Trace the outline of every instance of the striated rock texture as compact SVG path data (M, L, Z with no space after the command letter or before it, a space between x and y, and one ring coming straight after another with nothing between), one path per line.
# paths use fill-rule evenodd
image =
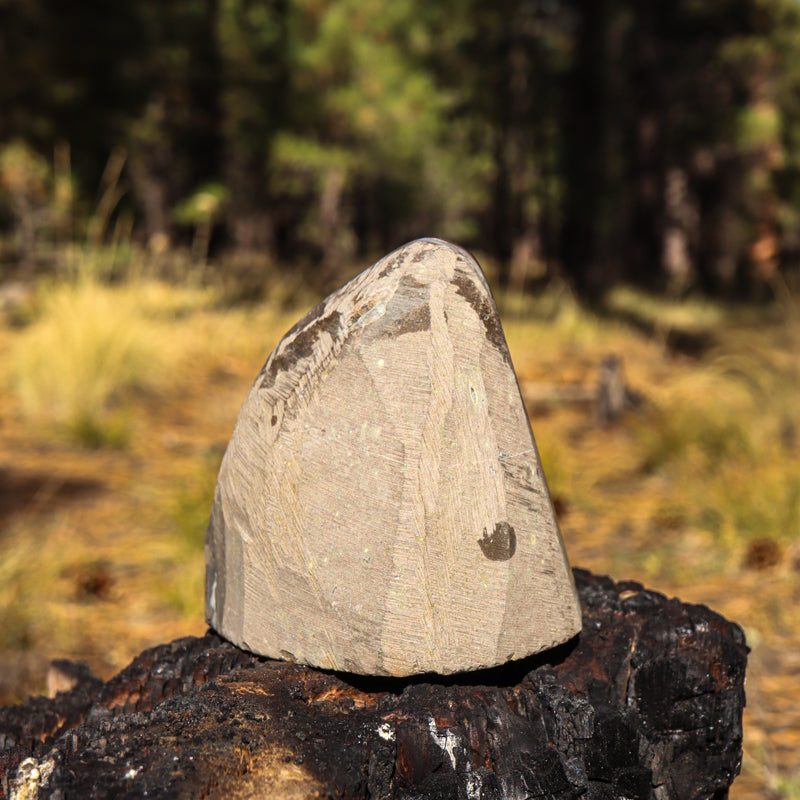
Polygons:
M629 582L618 583L575 570L584 623L581 635L555 650L479 673L399 679L337 674L249 655L210 632L203 639L187 638L146 651L106 685L90 681L51 700L39 698L0 711L0 795L21 798L363 798L456 798L490 800L505 798L675 799L724 798L740 767L746 647L741 629L704 607L684 604Z
M273 351L244 401L220 470L206 542L206 620L231 642L256 653L329 669L398 676L429 672L444 674L492 666L539 652L574 637L581 624L573 582L535 443L495 304L478 263L465 251L441 240L423 239L408 244L376 263L323 301L292 328Z

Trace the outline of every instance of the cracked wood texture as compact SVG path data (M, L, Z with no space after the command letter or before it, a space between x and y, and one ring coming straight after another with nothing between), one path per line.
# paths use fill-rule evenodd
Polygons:
M329 672L249 655L210 632L204 638L185 638L144 652L107 684L88 682L51 700L35 698L22 705L0 709L0 794L21 800L39 798L335 798L455 798L489 800L508 798L701 800L724 798L740 767L746 647L741 629L704 607L681 603L631 582L616 583L577 569L575 575L583 616L583 631L557 649L497 668L450 677L381 678Z
M553 647L575 635L581 624L575 589L535 443L496 307L480 267L466 251L438 239L413 241L379 261L323 301L292 328L274 350L244 401L220 470L206 542L206 619L212 627L232 642L255 653L348 672L401 676L426 672L449 673L494 666Z

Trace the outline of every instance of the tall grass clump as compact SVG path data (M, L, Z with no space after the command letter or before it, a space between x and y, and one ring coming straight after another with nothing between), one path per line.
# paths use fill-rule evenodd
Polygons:
M11 380L24 413L66 434L68 438L87 446L125 445L127 429L121 402L134 390L151 386L160 367L157 329L143 307L141 289L133 283L111 288L85 276L74 283L55 284L41 290L38 317L20 337L12 357Z
M739 559L748 542L769 541L788 547L800 537L800 473L798 469L796 432L800 419L797 414L797 373L790 359L785 364L765 346L754 353L750 345L737 347L711 358L705 366L688 371L659 406L635 427L640 469L645 475L660 476L688 525L710 533L722 552Z

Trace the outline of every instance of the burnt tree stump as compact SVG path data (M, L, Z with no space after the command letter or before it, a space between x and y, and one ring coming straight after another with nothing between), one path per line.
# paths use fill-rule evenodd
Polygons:
M0 795L21 798L406 798L484 800L496 798L655 798L724 798L740 766L747 647L741 629L703 606L684 604L630 582L619 583L575 569L583 617L583 632L562 647L504 666L469 674L392 679L345 675L252 656L210 632L201 638L189 637L145 651L106 684L89 679L52 699L38 698L0 710Z

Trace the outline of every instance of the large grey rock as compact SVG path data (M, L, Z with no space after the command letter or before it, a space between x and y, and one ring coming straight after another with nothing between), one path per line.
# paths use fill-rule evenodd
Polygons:
M206 615L210 624L233 643L257 653L327 668L369 674L449 673L491 666L532 654L568 640L581 629L580 609L535 443L494 301L478 263L462 249L439 240L425 239L408 244L376 263L323 301L289 331L270 356L246 398L221 467L206 543Z

